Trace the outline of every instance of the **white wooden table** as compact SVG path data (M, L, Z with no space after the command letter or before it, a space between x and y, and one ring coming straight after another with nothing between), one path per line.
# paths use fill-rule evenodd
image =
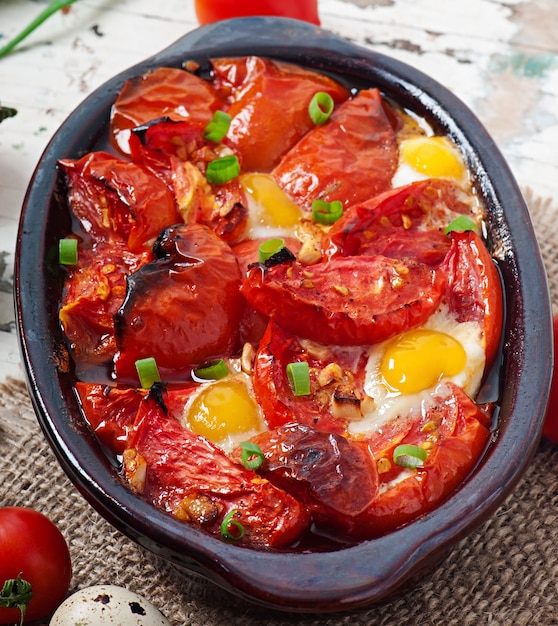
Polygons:
M558 116L558 5L557 0L318 0L322 26L361 45L368 46L417 67L455 92L478 115L503 152L522 187L558 204ZM68 114L94 89L116 73L158 51L197 26L192 0L79 0L68 13L55 15L9 56L0 60L0 103L17 109L17 115L0 123L0 381L8 375L21 377L12 303L13 258L19 215L28 181L47 142ZM4 43L40 12L46 2L26 0L0 0L0 43Z

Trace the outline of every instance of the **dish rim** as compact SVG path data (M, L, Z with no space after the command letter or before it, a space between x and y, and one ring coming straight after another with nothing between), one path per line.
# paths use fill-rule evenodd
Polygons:
M160 52L114 76L89 95L62 124L45 149L31 179L23 205L17 238L14 283L17 330L25 376L38 421L62 468L87 501L115 528L142 546L180 566L200 574L245 599L279 610L322 613L363 607L387 599L406 582L419 580L423 573L440 562L455 543L481 524L509 495L525 471L539 441L552 374L551 309L545 272L526 204L512 174L501 153L476 116L461 101L438 82L405 63L347 41L319 27L286 18L238 18L205 26L191 31ZM62 372L65 357L56 338L62 336L51 314L60 273L55 261L55 233L70 225L62 215L58 227L48 223L58 198L54 174L57 158L77 158L87 146L95 145L107 128L107 105L113 101L124 80L160 65L180 66L184 60L251 54L268 56L319 70L341 70L351 79L363 78L426 118L460 145L486 207L488 237L492 240L505 287L506 313L503 377L516 383L503 389L500 407L501 422L493 437L494 442L469 478L442 504L431 513L386 536L335 551L305 554L258 551L225 543L156 510L121 483L90 432L76 418L77 400L67 385L71 373ZM338 581L338 571L348 572Z

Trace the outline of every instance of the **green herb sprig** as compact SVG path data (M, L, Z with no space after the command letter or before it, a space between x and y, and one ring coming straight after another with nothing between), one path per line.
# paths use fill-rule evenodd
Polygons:
M78 0L52 0L40 14L31 22L17 35L5 45L0 48L0 59L8 54L22 41L52 15L76 2Z

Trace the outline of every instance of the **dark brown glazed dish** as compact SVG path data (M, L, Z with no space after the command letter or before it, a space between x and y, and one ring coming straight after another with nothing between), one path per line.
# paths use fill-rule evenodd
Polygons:
M376 603L407 587L437 565L453 545L482 523L511 492L531 460L540 436L552 372L551 313L546 277L528 212L519 190L498 149L474 115L446 89L420 72L388 57L358 47L307 23L275 18L249 18L218 23L191 32L165 50L108 81L84 101L63 124L46 149L31 180L21 216L16 255L15 295L21 352L33 403L41 426L63 469L90 504L120 531L143 546L182 567L195 571L234 593L259 604L284 610L322 612L346 610ZM488 237L504 281L506 320L499 383L486 385L485 392L498 399L498 424L487 452L472 475L442 506L411 524L381 538L332 551L299 553L258 551L224 543L153 508L126 487L82 419L72 385L76 381L57 316L63 280L57 261L57 242L70 230L70 218L57 192L55 170L59 158L75 158L105 145L110 108L125 79L162 65L179 67L188 59L207 67L209 58L250 54L288 61L332 74L352 86L376 86L389 98L423 116L438 131L449 136L460 147L486 210Z

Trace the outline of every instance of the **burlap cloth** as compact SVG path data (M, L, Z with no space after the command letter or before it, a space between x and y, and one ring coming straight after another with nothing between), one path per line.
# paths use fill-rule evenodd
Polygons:
M67 537L73 559L74 573L71 590L97 583L115 583L142 594L158 606L174 626L253 626L257 624L308 626L372 625L547 626L558 624L558 449L543 440L530 468L514 492L492 517L470 536L458 543L445 562L418 586L392 602L347 614L320 616L273 613L244 603L196 577L177 572L174 567L139 547L116 531L83 500L60 469L37 424L24 384L15 380L0 389L0 506L21 505L33 507L48 515ZM555 226L558 209L551 201L541 201L526 190L525 195L530 208L547 269L554 305L558 305L558 234Z

